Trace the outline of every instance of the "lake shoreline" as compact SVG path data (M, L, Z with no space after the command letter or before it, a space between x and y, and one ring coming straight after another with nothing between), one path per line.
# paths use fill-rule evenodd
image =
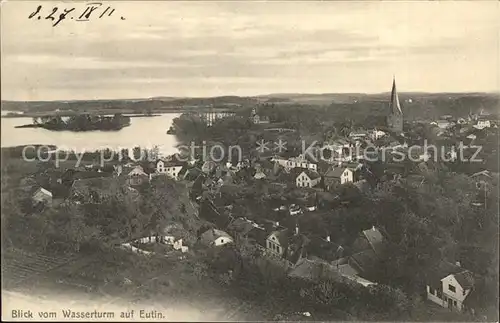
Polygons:
M108 132L119 131L126 127L130 126L130 122L129 124L123 125L117 128L107 129L103 129L95 128L79 130L80 129L72 129L52 128L48 127L44 125L33 124L29 124L16 126L14 128L18 129L33 128L40 128L52 131L62 131L79 132L100 131L104 131Z
M99 115L96 113L75 113L71 114L65 113L61 114L50 112L52 113L48 113L44 114L40 113L12 114L1 115L0 118L4 118L8 119L15 118L29 118L51 116L69 117L79 115L89 114L90 115ZM179 113L177 112L173 111L171 112L167 112L159 114L146 115L140 114L123 114L124 117L136 118L157 117L161 116L162 114L169 113ZM113 113L109 113L110 115ZM123 112L118 112L121 113Z
M88 151L92 152L108 148L114 151L137 147L150 148L155 146L159 147L161 153L165 155L170 155L178 152L177 146L179 143L176 136L166 134L173 121L179 114L168 113L153 117L138 117L134 118L129 126L125 127L118 131L106 131L102 130L84 131L73 131L69 129L58 131L49 131L39 127L30 126L21 128L19 126L27 125L32 123L32 119L27 117L23 118L1 118L2 124L2 148L31 145L35 143L42 145L51 145L79 152Z

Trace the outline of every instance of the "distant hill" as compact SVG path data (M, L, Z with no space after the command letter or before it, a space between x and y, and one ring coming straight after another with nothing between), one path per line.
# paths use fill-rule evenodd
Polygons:
M41 114L58 110L62 113L80 113L84 112L95 113L114 113L118 112L125 113L140 113L146 111L155 111L159 112L177 110L183 110L191 108L216 107L234 107L254 105L259 103L259 100L253 98L233 96L223 96L225 97L202 98L176 98L172 97L162 98L140 99L106 100L90 100L68 101L2 101L2 110L15 111L21 111L32 114L34 113Z
M387 101L390 96L390 92L385 92L381 93L372 94L360 93L332 93L310 94L288 93L279 93L255 96L256 98L263 99L269 99L278 101L279 99L301 103L310 102L324 102L328 104L333 103L353 103L361 101L376 101L380 100ZM398 94L400 98L406 99L410 98L415 99L423 99L451 97L451 98L472 97L484 97L499 98L500 93L479 93L475 92L467 93L436 93L414 92L399 92Z
M339 108L351 110L357 113L365 113L373 109L366 110L366 106L377 106L380 113L384 113L385 108L389 100L390 92L374 94L352 93L326 93L318 94L296 93L281 93L261 95L251 97L229 96L189 98L177 97L158 97L146 99L102 100L67 101L2 101L2 110L17 111L22 111L30 115L37 114L46 114L57 110L62 113L102 113L110 114L118 112L125 113L141 113L147 111L160 112L194 110L212 107L233 109L254 106L258 104L299 105L323 106L331 108ZM445 114L466 116L469 112L477 113L481 110L492 113L497 113L500 107L499 93L438 93L404 92L399 95L404 114L410 118L434 118Z

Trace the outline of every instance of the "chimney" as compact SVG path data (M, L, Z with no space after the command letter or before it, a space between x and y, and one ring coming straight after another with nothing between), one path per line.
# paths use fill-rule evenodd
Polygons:
M375 226L372 226L372 230L375 231L376 231L376 230Z
M330 235L327 235L326 240L326 241L331 242Z
M299 233L299 228L298 224L296 224L295 231L295 235L298 235Z
M278 220L275 224L276 227L279 227L280 224Z
M456 266L461 267L461 263L458 261L454 264L456 264Z

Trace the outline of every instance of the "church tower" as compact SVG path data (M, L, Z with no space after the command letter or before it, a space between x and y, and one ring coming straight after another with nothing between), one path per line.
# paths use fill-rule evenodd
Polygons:
M395 79L394 77L392 86L391 97L389 107L389 114L387 117L387 124L390 131L397 133L401 133L403 130L403 112L402 112L397 92L396 87Z

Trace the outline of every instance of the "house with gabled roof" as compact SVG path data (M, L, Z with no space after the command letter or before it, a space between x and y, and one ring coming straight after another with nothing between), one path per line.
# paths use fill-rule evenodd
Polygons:
M259 170L254 174L253 178L257 180L264 179L266 178L266 174L263 171Z
M475 281L473 273L461 267L459 263L453 264L446 261L440 261L427 275L427 285L426 287L427 299L443 307L458 311L463 311L465 307L464 302L474 289Z
M367 230L362 231L360 235L354 242L352 248L354 252L359 252L367 250L373 250L377 255L381 255L383 253L385 245L384 241L384 237L379 229L372 225L372 228Z
M212 228L202 233L200 239L202 243L208 246L212 246L217 247L233 243L233 239L229 234L224 231L213 228Z
M328 191L332 189L339 185L347 183L352 183L354 180L354 170L348 167L344 167L333 167L328 170L324 176L325 187Z
M368 273L375 268L379 261L384 256L385 246L385 239L379 229L374 226L370 229L364 230L354 242L352 246L353 254L349 257L348 262L353 268L363 275Z
M299 233L298 226L296 226L295 231L289 229L281 226L277 222L273 227L267 230L269 233L266 239L265 250L268 256L282 260L287 267L295 265L304 255L304 248L307 242L307 238L303 235Z
M321 181L321 176L315 171L308 169L304 169L295 179L297 188L298 187L307 187L311 188L317 186Z
M161 159L156 162L156 173L159 174L164 174L171 178L176 179L178 178L182 169L184 165L185 164L178 161L171 161L161 160Z
M127 173L127 181L129 185L140 185L145 182L149 180L149 176L144 170L142 166L135 166L134 168Z
M266 239L266 248L269 252L274 254L280 257L284 257L285 253L288 246L288 237L289 233L287 228L281 227L271 232Z
M52 204L52 200L53 196L51 192L43 187L38 187L40 188L36 189L32 195L32 201L34 206L42 205L45 206L51 206Z

